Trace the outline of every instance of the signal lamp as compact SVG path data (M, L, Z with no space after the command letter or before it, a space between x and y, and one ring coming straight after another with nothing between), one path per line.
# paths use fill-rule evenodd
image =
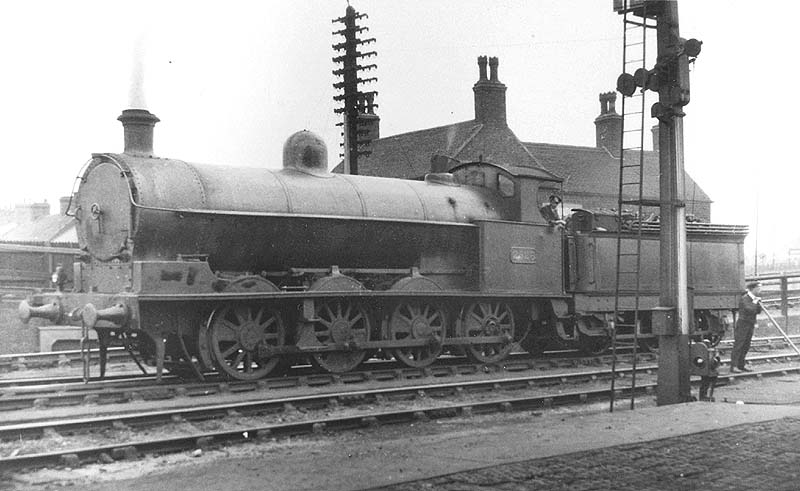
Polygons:
M635 93L637 85L634 76L627 73L623 73L618 77L616 87L619 92L625 96L630 97Z
M693 58L698 56L701 51L702 41L693 38L684 42L683 49L684 53L688 56Z
M641 87L645 87L648 81L650 75L649 71L643 68L639 68L634 72L633 76L636 86Z
M704 358L700 357L696 357L693 361L696 367L701 368L702 368L705 366L706 362Z

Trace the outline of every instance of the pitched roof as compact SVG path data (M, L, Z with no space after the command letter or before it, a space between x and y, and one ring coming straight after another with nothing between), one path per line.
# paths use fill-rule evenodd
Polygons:
M545 168L564 179L563 186L566 192L580 192L597 195L618 195L619 158L611 155L605 148L585 147L539 143L524 143L525 146ZM652 151L644 151L644 175L643 194L645 198L657 199L659 195L659 154ZM710 197L693 180L689 174L685 173L685 200L711 203ZM638 152L626 152L625 158L626 163L635 164L639 157Z
M369 147L371 154L359 161L359 173L365 175L402 178L420 178L430 171L431 157L436 154L449 156L462 162L481 161L508 164L539 169L547 176L557 178L543 168L526 147L507 126L500 124L484 124L471 120L449 125L416 131L373 140ZM342 164L335 167L334 172L341 172Z
M481 161L540 169L552 175L563 179L563 188L566 193L577 193L608 196L616 196L618 191L619 160L603 148L541 143L521 142L507 126L498 124L482 124L473 120L416 131L373 140L370 145L371 155L359 160L359 174L410 179L422 177L429 172L431 157L435 154L447 155L462 162ZM644 154L644 182L643 193L645 198L657 199L659 194L659 174L658 153L647 150ZM710 197L685 173L686 200L711 203ZM632 152L625 159L632 164L638 159L638 155ZM341 163L333 172L341 172Z
M64 241L66 237L71 239L72 234L65 233L71 228L75 229L75 220L72 216L58 215L48 215L39 218L31 222L20 224L0 237L5 242L22 242L31 243L50 242L55 240Z

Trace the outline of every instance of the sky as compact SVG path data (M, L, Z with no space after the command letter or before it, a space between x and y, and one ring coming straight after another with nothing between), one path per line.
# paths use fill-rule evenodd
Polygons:
M339 150L339 117L334 112L333 44L341 41L331 20L345 14L345 0L247 1L141 1L134 2L30 0L4 3L0 17L0 129L4 177L0 182L0 207L45 200L55 205L59 197L68 195L81 168L94 152L121 152L123 144L119 113L132 104L148 108L162 120L155 128L155 154L192 162L280 168L283 141L294 132L305 128L321 135L327 143L332 167ZM382 136L469 120L474 116L472 86L477 79L477 56L499 56L499 79L507 85L508 124L522 141L595 146L594 119L599 113L598 93L613 90L622 66L622 18L612 10L612 0L403 0L351 0L352 6L369 17L360 21L376 39L375 76ZM703 40L703 50L691 70L691 102L685 109L685 166L713 201L712 220L752 226L745 249L769 255L783 255L789 246L800 247L800 231L791 226L797 205L797 159L790 150L797 132L798 98L784 87L792 87L792 66L786 50L797 43L793 35L800 5L790 0L768 2L770 9L742 0L679 1L681 36Z

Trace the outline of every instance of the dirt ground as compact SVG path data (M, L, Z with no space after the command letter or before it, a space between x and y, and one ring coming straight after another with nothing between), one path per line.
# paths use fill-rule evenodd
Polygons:
M225 448L213 448L161 456L147 456L137 460L88 465L77 468L44 469L29 473L0 475L0 490L15 489L47 490L52 489L113 490L117 491L151 489L169 490L242 489L363 489L500 463L560 454L634 441L641 441L746 422L800 414L800 376L790 375L784 377L744 380L716 389L716 404L699 403L656 408L653 396L638 398L636 411L627 411L627 401L620 401L615 412L609 415L607 404L586 405L578 410L561 408L548 411L533 411L449 419L295 438L267 439ZM756 336L777 335L777 331L762 318ZM773 316L781 323L781 317L772 311Z
M0 489L64 489L132 491L146 489L174 490L249 489L362 489L497 464L697 432L750 422L800 415L800 376L790 375L784 377L744 380L717 389L717 403L695 403L656 407L652 396L638 399L636 412L627 410L627 401L621 402L615 413L609 413L607 404L588 405L577 410L530 411L441 420L290 439L269 439L236 446L103 464L93 464L74 469L46 469L26 474L6 475Z

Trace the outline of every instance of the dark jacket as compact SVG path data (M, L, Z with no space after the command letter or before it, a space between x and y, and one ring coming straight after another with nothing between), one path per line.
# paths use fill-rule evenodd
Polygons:
M540 208L540 212L543 217L548 223L557 221L561 219L561 218L556 210L548 204L541 206Z
M762 311L761 305L754 302L746 292L740 297L738 306L739 322L746 323L750 325L755 325L757 314Z

